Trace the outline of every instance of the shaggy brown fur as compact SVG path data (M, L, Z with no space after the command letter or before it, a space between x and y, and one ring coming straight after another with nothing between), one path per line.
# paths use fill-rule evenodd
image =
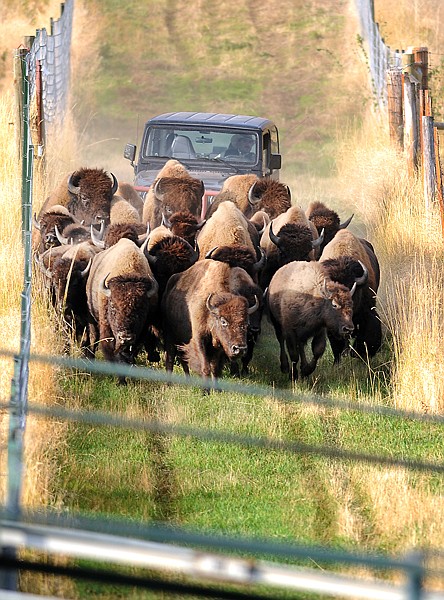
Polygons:
M233 202L226 201L218 205L217 209L209 220L205 224L197 236L197 241L200 251L200 258L203 260L208 252L216 246L220 247L225 246L247 246L250 250L253 256L256 255L256 250L251 237L249 227L251 226L245 216L241 211Z
M143 212L143 224L149 223L152 229L160 225L162 221L162 213L169 219L173 213L180 211L188 211L196 217L200 217L202 206L202 199L205 191L203 181L190 176L186 171L186 175L179 176L158 176L148 193L145 202Z
M89 168L82 168L65 177L65 178L46 200L41 209L39 215L43 215L51 207L55 204L60 204L64 206L76 217L78 221L83 221L86 226L96 222L98 223L102 218L109 221L110 205L114 192L113 183L109 175L103 169ZM73 185L80 188L79 194L72 194L68 189L68 181L70 178Z
M109 225L105 233L104 239L105 247L106 249L114 245L122 238L126 238L131 240L138 245L139 241L139 236L138 238L140 232L134 224L119 223Z
M197 232L204 226L205 221L199 221L199 219L188 211L179 211L172 214L169 220L171 224L171 230L173 234L183 238L194 247Z
M55 225L61 233L68 225L76 223L74 216L64 207L60 205L53 205L48 211L41 213L38 219L37 219L40 229L34 228L32 238L32 243L34 250L41 254L52 247L60 245L55 232Z
M119 182L119 185L116 194L120 196L126 200L137 210L139 215L139 219L142 220L143 210L143 202L141 197L132 184L125 182Z
M149 250L148 258L154 275L159 285L159 299L160 301L168 280L173 274L183 272L194 264L198 259L198 254L190 244L181 237L173 235L164 238L152 246Z
M210 256L207 257L217 261L226 263L232 267L242 267L253 279L257 280L257 264L259 262L249 246L237 245L235 246L224 246L216 247L215 251L210 251Z
M341 228L341 222L338 214L323 203L319 201L312 201L309 205L306 211L306 216L315 226L320 236L322 230L324 230L324 239L321 245L321 251L334 237Z

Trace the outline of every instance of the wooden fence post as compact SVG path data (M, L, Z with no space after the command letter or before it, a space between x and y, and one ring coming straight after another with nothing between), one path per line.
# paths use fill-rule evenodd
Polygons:
M397 145L401 148L403 148L404 135L403 114L402 91L402 72L398 69L389 69L387 72L388 108L390 139L392 143Z
M15 136L18 161L21 161L23 148L23 85L24 71L23 62L28 52L28 49L23 47L15 50L13 64L15 99Z
M404 148L407 154L408 168L410 174L413 175L417 168L418 162L419 129L416 88L416 84L410 81L410 76L406 74L403 77L404 81L403 88L404 112Z
M422 116L423 148L422 157L424 192L425 206L426 214L430 213L433 203L436 199L436 177L435 154L434 128L433 123L433 117L429 116Z

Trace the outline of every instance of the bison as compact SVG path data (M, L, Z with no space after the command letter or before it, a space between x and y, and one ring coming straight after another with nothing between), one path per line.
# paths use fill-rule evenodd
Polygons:
M382 329L376 306L376 296L380 281L380 269L378 260L373 247L367 240L358 237L348 230L340 230L324 249L320 258L320 262L332 279L350 287L356 279L360 282L354 298L354 308L353 319L355 327L353 347L357 356L366 359L375 355L381 347L382 341ZM344 341L330 333L329 337L336 364L346 347ZM365 272L366 278L362 279Z
M50 277L50 282L54 301L70 332L74 334L76 341L80 344L84 354L89 354L89 332L88 328L89 316L86 294L86 282L92 261L99 250L87 241L65 247L65 252L53 260L52 266L46 271L46 275Z
M91 223L109 222L111 201L118 187L118 182L114 174L106 172L102 169L90 168L81 168L68 176L48 197L40 210L39 217L45 213L55 204L60 204L66 207L77 220L88 227Z
M163 215L168 218L175 212L182 211L187 211L196 217L200 216L202 208L202 200L205 192L205 188L202 181L191 176L185 168L177 161L171 158L164 166L158 174L156 179L153 185L148 192L145 201L143 211L143 224L149 224L152 229L161 224Z
M293 206L274 219L265 227L260 244L266 255L266 265L260 276L260 282L262 289L266 288L277 269L290 261L308 261L317 259L317 253L323 238L318 236L317 230L309 221L300 207Z
M42 254L51 247L61 245L56 232L56 226L59 232L64 230L64 228L70 225L75 225L79 224L73 215L69 212L67 208L61 205L54 205L44 212L40 212L38 219L34 214L34 228L32 238L32 244L33 248L38 254Z
M333 332L339 337L349 338L353 330L353 294L356 288L356 284L350 289L326 277L322 266L317 262L294 261L283 266L274 275L266 292L266 309L280 345L280 366L282 372L289 373L292 380L298 379L298 364L300 359L300 373L303 378L309 376L315 369L326 348L326 332ZM308 360L304 349L311 338L312 359ZM287 355L286 349L290 357L291 369Z
M312 201L308 206L306 212L307 217L315 226L320 236L322 229L324 232L324 238L320 248L321 252L326 245L331 241L338 231L346 228L350 223L354 215L353 214L345 221L341 224L338 214L334 211L326 206L323 202L317 201Z
M90 315L90 334L91 352L94 354L99 343L106 360L133 363L141 346L145 345L149 356L157 358L155 347L156 341L150 330L151 311L157 311L157 301L158 285L152 273L147 259L139 247L130 240L123 238L110 248L96 255L93 261L87 283L87 298ZM120 377L118 382L125 383L125 378Z
M245 296L233 292L231 288L234 269L221 262L209 260L198 262L186 271L172 276L167 285L161 304L165 350L165 363L167 371L172 371L175 358L177 354L187 375L191 369L203 377L219 378L226 361L239 358L247 352L247 332L250 315L258 310L259 302L257 298L251 307Z
M254 213L260 210L268 214L271 219L286 211L291 205L291 195L290 188L285 184L269 178L259 178L255 175L249 174L243 175L234 175L226 179L220 192L217 196L205 215L207 219L211 217L220 202L228 200L234 202L247 218L251 218Z

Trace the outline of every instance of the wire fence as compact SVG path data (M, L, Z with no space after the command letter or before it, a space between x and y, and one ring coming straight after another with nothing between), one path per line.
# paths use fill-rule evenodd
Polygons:
M116 583L176 594L224 598L271 598L262 588L297 590L333 596L372 598L444 598L442 592L425 592L423 587L426 577L443 577L443 568L431 568L431 562L442 562L442 554L420 552L401 559L373 554L342 553L330 548L277 544L270 540L257 541L226 536L216 537L201 536L183 529L159 526L143 528L127 521L119 522L99 518L89 521L82 514L60 515L48 509L33 514L20 503L24 467L23 442L27 413L73 422L116 427L200 439L205 441L305 455L324 456L335 460L356 461L442 475L444 464L405 457L342 450L332 446L312 445L266 437L242 436L228 432L178 426L147 419L142 421L108 413L76 411L27 403L29 361L48 363L83 372L111 375L245 394L264 398L273 397L285 402L316 405L334 409L356 411L388 418L430 423L439 427L444 423L444 416L415 413L310 395L303 396L265 386L235 384L228 381L208 381L192 377L187 378L153 369L31 354L31 265L32 190L34 147L31 137L30 106L38 88L39 70L42 77L43 116L45 123L53 124L62 121L69 97L69 56L74 2L69 0L63 5L61 18L53 23L49 36L45 30L38 31L33 45L23 61L23 170L22 225L25 269L22 295L20 351L16 356L1 350L0 355L13 357L15 367L9 404L4 398L0 408L9 410L7 501L0 514L0 590L16 590L18 586L17 569L29 570ZM357 1L363 34L369 49L369 62L375 93L381 106L387 103L386 70L399 62L399 53L392 53L384 44L374 21L373 2ZM204 582L200 587L163 577L131 576L110 570L66 567L37 560L18 559L21 549L39 550L54 557L101 559L106 564L128 565L188 576ZM373 580L366 580L357 576L341 576L327 569L311 570L296 564L278 564L284 557L296 563L310 558L330 565L363 566L376 570ZM400 585L388 584L385 580L388 569L403 574L404 580ZM263 556L273 557L273 564L263 561ZM249 557L245 559L233 558L233 553ZM229 588L239 584L246 586L242 590Z

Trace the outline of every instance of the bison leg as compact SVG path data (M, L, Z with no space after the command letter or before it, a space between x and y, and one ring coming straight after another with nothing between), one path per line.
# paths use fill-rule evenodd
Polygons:
M357 332L357 336L353 346L358 356L365 360L369 357L373 357L379 350L382 344L382 330L380 318L374 310L365 313L364 317L359 324Z
M302 377L308 377L312 373L313 373L317 365L319 359L321 358L325 351L326 345L326 333L324 329L323 329L314 335L311 345L313 357L309 363L306 359L305 350L301 345L301 373Z
M280 323L276 320L270 312L270 319L274 327L276 336L280 347L280 368L282 373L290 373L290 368L288 358L286 353L285 346L284 338L282 330Z
M298 342L292 337L286 338L286 343L291 363L291 369L289 368L290 381L296 381L298 378L298 371L297 366L299 361L300 355L300 350Z
M330 345L333 353L334 359L334 364L339 364L341 357L345 350L347 346L347 342L342 338L337 337L332 334L328 334Z

